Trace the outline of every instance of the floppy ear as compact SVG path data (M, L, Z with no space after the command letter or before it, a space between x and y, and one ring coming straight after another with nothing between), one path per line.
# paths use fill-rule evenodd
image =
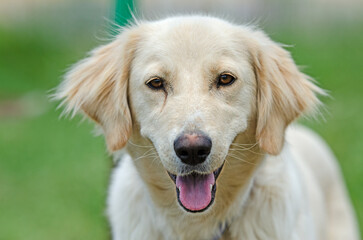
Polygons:
M55 99L64 101L60 104L65 106L65 113L73 112L72 116L80 110L102 127L106 140L109 151L115 151L121 149L126 143L131 133L132 122L127 100L127 90L130 66L136 46L137 36L131 29L125 31L109 44L97 48L90 53L90 56L76 64L72 68L66 75L64 80L59 86L55 95Z
M301 73L288 52L268 38L264 33L256 32L258 40L254 43L252 54L257 81L257 121L256 138L259 144L260 148L269 154L276 155L280 153L284 143L285 130L288 125L303 113L315 109L320 102L315 94L324 94L324 91L313 84L311 78L306 75Z

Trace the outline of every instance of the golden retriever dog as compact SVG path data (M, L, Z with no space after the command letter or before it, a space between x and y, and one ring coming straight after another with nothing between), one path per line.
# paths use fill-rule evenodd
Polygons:
M82 112L100 126L103 131L109 151L118 156L119 164L114 170L110 183L107 212L114 240L214 240L218 239L251 240L354 240L359 238L355 219L336 160L326 144L310 130L300 126L288 126L302 114L314 111L319 103L317 95L325 93L313 83L310 78L299 71L289 53L259 30L248 26L239 26L217 18L202 16L179 16L151 22L140 22L126 28L110 43L96 49L86 58L73 67L57 90L56 98L63 101L66 112Z

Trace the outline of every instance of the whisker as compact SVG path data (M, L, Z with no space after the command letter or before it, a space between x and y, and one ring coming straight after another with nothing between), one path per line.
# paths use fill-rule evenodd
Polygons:
M151 151L155 150L153 148L148 150L143 154L143 155L135 159L134 161L136 161L140 159L149 157L153 156L157 156L157 152L154 152L156 151L150 153L150 151Z
M134 162L142 160L146 158L151 158L151 157L155 158L159 157L155 155L149 155L147 156L143 156L139 157L133 161L136 161Z
M230 152L237 152L235 151L242 152L248 152L246 151L253 153L257 155L259 155L263 156L265 154L257 152L256 152L252 150L248 149L238 149L234 148L232 149L231 147Z
M231 145L245 146L256 145L257 143L258 142L254 143L231 143Z
M156 164L155 163L159 166L161 165L161 162L156 160L160 159L158 157L158 155L157 155L152 159L151 160L152 164Z
M128 144L129 143L134 146L142 148L153 148L153 146L148 146L146 145L142 146L144 145L139 145L135 143L134 143L130 140L128 140Z
M253 165L257 165L255 163L251 162L248 161L241 158L237 156L232 154L228 154L227 157L231 157L242 162L243 162Z
M239 151L243 152L244 151L248 151L258 155L264 155L264 154L257 152L256 152L250 149L252 149L259 143L256 143L251 146L247 148L242 146L238 146L237 144L237 147L233 146L231 146L230 151Z
M244 144L232 143L231 146L236 146L242 149L247 149L245 150L250 149L251 149L255 147L258 143L257 142L253 144ZM244 146L251 146L246 148Z

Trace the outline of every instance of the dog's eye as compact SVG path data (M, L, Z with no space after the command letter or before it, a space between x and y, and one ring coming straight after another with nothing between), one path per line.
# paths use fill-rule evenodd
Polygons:
M159 78L160 77L156 77L154 78L153 78L147 82L146 81L146 85L152 89L156 90L163 89L164 87L164 83L163 79Z
M236 79L237 78L232 75L233 74L228 73L224 73L220 75L219 76L217 82L217 87L222 86L227 86L232 84Z

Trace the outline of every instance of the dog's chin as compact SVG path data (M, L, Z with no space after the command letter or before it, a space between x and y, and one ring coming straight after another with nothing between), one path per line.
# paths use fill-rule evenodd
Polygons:
M176 186L177 199L181 207L188 212L194 213L203 212L209 208L213 204L215 197L216 189L217 191L216 181L222 169L224 164L222 164L219 168L211 173L202 173L192 172L186 175L176 175L169 172L168 173L171 179L172 179Z

